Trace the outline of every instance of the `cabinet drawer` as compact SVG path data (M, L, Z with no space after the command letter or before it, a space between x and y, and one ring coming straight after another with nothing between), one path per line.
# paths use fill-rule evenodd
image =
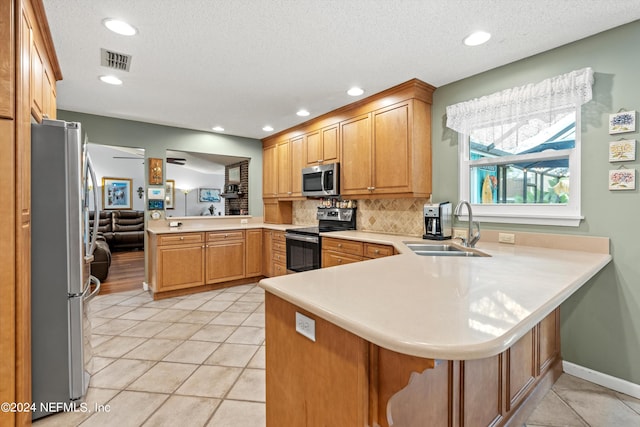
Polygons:
M280 242L284 244L286 243L285 232L279 231L274 231L273 234L273 241L276 242Z
M228 231L212 232L207 233L207 241L209 242L229 240L237 240L244 239L245 235L244 236L244 231L240 230L232 230Z
M330 250L348 254L363 256L363 243L361 242L340 239L330 238L323 238L322 243L322 249Z
M274 276L278 276L285 275L286 273L286 263L277 262L273 262L273 270Z
M376 258L389 256L394 254L394 249L392 246L379 244L364 243L364 256L370 258Z
M322 252L322 268L330 267L334 266L347 264L362 261L364 257L352 255L345 255L341 253L332 251L327 251L323 249Z
M203 242L203 233L187 233L183 234L166 234L158 236L158 245L161 246L167 245L186 244L199 243Z
M286 244L282 242L273 242L272 246L272 250L274 251L286 253Z
M272 254L272 258L273 262L286 264L286 254L283 252L275 252Z

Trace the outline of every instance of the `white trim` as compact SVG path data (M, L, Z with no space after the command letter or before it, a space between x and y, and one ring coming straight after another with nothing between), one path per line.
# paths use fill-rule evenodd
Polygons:
M563 371L566 373L607 388L631 396L640 400L640 385L615 377L578 365L563 360Z

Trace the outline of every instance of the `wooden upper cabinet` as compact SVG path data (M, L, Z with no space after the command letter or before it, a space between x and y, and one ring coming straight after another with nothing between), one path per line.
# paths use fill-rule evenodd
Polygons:
M15 55L14 6L12 1L4 1L0 3L0 118L14 118L15 84Z
M277 145L276 145L263 148L263 198L273 198L277 196L278 169L277 166Z
M290 146L290 142L287 140L277 144L277 193L279 198L292 197L291 182L291 169Z
M339 128L339 124L335 124L307 134L305 135L306 139L307 156L306 161L307 166L313 166L325 163L333 163L338 161L339 147L339 141L338 136Z
M41 122L43 111L43 88L44 68L42 55L37 43L32 43L31 60L31 91L32 99L31 101L32 113L37 120Z
M341 196L366 198L385 197L429 197L432 189L431 140L431 106L434 87L418 80L413 79L367 98L325 114L310 121L263 140L265 150L286 140L290 142L288 157L283 152L278 155L279 159L286 159L289 171L283 169L281 164L277 164L278 180L276 196L265 188L264 197L292 198L298 196L296 185L298 165L294 163L299 155L291 143L302 135L303 166L311 166L326 163L341 162Z
M394 195L408 197L428 197L431 192L431 152L430 129L430 105L418 100L408 100L341 123L342 150L341 183L341 194L351 196Z
M301 172L305 165L304 137L300 136L301 137L294 138L290 140L290 170L291 178L290 176L291 196L294 197L302 197L302 177Z
M369 192L371 186L372 164L372 145L371 122L371 114L365 114L340 123L340 131L342 143L341 162L341 194L345 196L348 195L357 195Z

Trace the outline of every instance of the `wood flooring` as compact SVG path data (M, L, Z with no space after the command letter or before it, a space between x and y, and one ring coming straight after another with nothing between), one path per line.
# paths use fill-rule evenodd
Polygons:
M107 278L102 282L101 286L100 295L133 290L137 289L141 289L144 281L144 250L138 250L140 251L112 252L112 257L111 264Z

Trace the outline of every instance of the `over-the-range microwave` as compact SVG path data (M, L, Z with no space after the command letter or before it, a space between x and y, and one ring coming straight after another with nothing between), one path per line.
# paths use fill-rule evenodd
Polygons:
M305 196L313 197L336 196L340 194L339 178L340 174L339 162L329 164L314 166L302 169L302 195Z

